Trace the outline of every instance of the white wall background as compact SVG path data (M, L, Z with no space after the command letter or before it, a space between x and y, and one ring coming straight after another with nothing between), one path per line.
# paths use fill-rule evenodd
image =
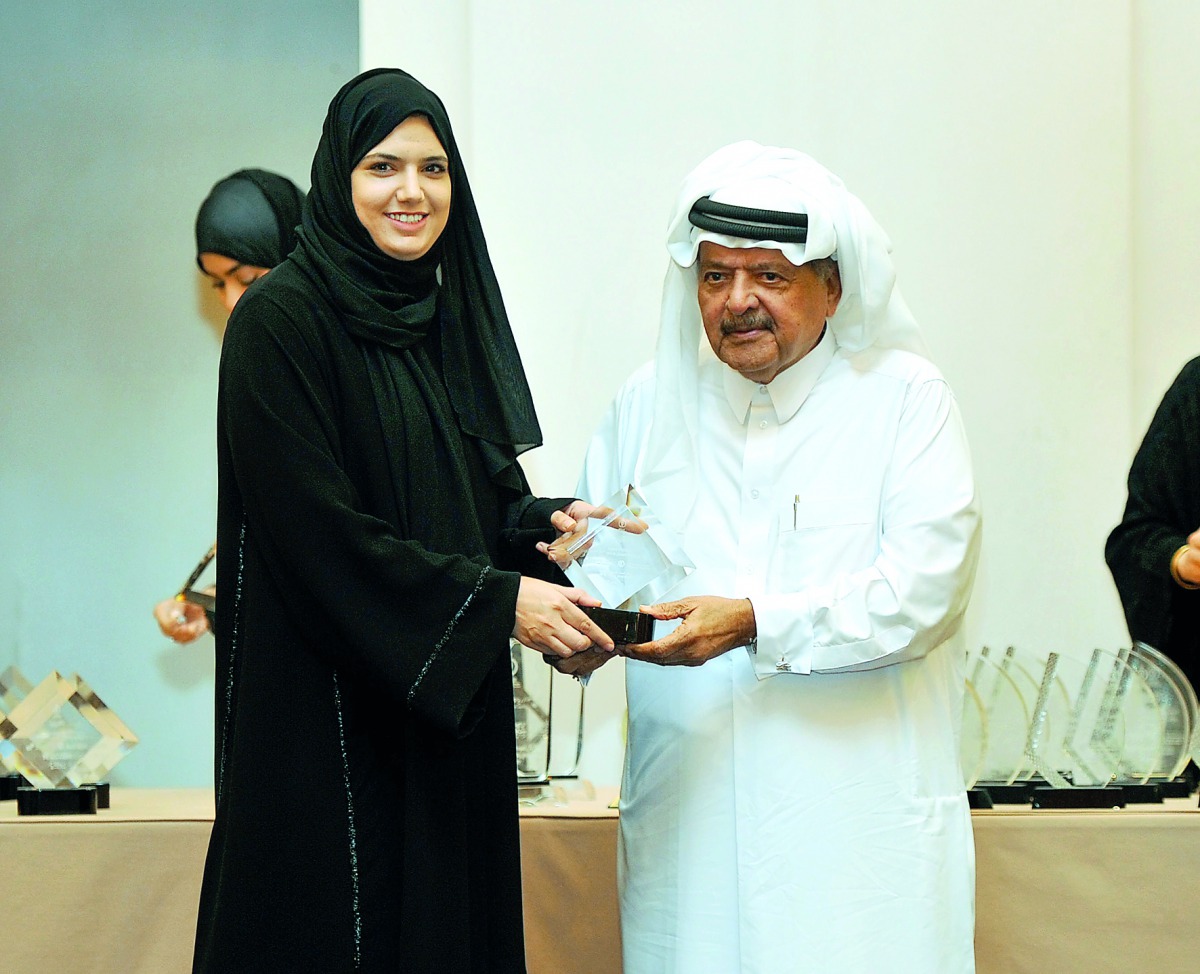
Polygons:
M1154 405L1182 363L1200 350L1193 318L1200 305L1196 260L1200 235L1200 71L1193 44L1200 31L1200 4L1130 0L884 3L875 0L781 0L570 3L446 0L415 36L411 9L385 0L361 0L361 64L404 66L442 95L455 122L542 420L547 445L526 464L536 487L549 495L571 490L588 434L618 385L652 351L664 255L662 231L678 182L706 153L742 137L804 149L841 175L892 235L900 283L963 407L985 507L985 548L967 628L971 644L1043 646L1068 652L1118 646L1128 638L1101 549L1124 504L1124 474ZM620 751L621 673L613 666L592 683L583 769L599 781L616 781Z

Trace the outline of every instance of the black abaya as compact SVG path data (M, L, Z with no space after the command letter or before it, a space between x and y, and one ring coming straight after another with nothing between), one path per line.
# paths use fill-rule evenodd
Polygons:
M515 457L541 436L449 123L437 98L401 71L373 71L350 82L333 101L317 155L298 248L238 302L222 352L218 421L217 814L204 875L195 958L198 973L400 971L410 974L516 974L524 970L509 639L521 573L547 576L549 563L534 551L533 540L553 537L548 514L567 501L532 499ZM349 173L366 152L414 111L427 117L449 155L453 194L448 227L427 257L406 263L383 256L354 216Z
M1185 365L1160 404L1132 464L1128 478L1128 500L1121 523L1110 534L1104 552L1120 596L1132 640L1144 642L1166 654L1182 668L1194 686L1200 687L1200 590L1185 590L1172 579L1169 568L1172 555L1200 525L1200 357Z

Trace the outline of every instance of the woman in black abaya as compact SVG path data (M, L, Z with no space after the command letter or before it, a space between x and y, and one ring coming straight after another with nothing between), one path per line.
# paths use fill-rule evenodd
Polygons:
M439 99L403 71L377 69L352 80L333 98L314 160L298 249L240 302L228 328L222 358L218 416L217 811L202 890L194 970L206 972L287 971L523 972L510 637L557 657L612 642L577 607L595 600L537 577L547 564L533 545L556 537L548 516L573 502L531 498L516 456L540 442L540 431L449 121Z
M294 246L305 194L286 177L262 169L242 169L218 181L200 206L195 223L196 261L199 268L211 282L227 312L231 313L249 286L283 261ZM206 614L201 606L178 597L161 601L154 607L154 615L163 634L180 644L191 643L209 630Z

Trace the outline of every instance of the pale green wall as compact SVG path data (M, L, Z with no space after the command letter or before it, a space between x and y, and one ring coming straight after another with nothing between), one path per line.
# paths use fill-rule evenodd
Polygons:
M327 101L358 67L357 0L208 0L200 5L146 0L86 4L71 0L6 0L0 7L0 668L15 660L34 681L53 668L80 671L143 741L114 775L117 783L142 786L201 785L212 781L212 638L178 649L159 634L150 614L153 603L177 587L215 534L214 407L219 344L213 326L224 313L195 271L192 229L195 211L212 183L236 168L255 165L284 173L305 187Z

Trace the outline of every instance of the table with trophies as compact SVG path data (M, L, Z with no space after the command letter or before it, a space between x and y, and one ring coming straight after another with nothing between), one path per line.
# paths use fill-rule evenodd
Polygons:
M1200 889L1200 816L1194 795L1148 802L1149 792L1105 793L1118 808L1034 809L1032 794L1042 780L1027 767L1000 783L1030 791L1023 804L1002 804L973 812L977 855L977 955L980 974L1010 974L1015 971L1185 970L1200 949L1200 931L1191 919ZM5 891L6 915L0 947L5 974L74 969L165 974L188 971L201 875L213 814L211 790L112 789L108 808L65 814L19 814L16 800L0 802L0 885ZM575 974L620 974L616 892L616 813L609 793L569 774L578 746L579 689L573 681L532 669L519 648L514 653L514 672L529 683L518 688L518 724L525 724L518 759L527 944L531 974L571 971ZM1061 774L1061 788L1088 775L1057 760L1048 766ZM965 751L978 761L979 734L964 734ZM1155 784L1140 770L1127 786ZM990 689L977 673L975 693L982 699ZM1017 802L1017 793L993 786L1003 798ZM1047 713L1042 733L1053 729L1052 713ZM987 753L999 747L989 731ZM1021 662L1021 654L1011 654L1009 667ZM1066 687L1060 669L1056 692Z
M1177 666L1150 647L1137 645L1117 652L981 648L966 659L961 757L973 809L977 873L977 969L980 973L1190 970L1200 952L1200 927L1193 920L1200 894L1200 811L1187 771L1200 715L1196 694ZM10 666L0 677L0 783L0 886L4 891L4 922L0 927L0 971L11 974L73 969L164 974L189 971L197 904L213 809L211 790L107 789L108 774L138 741L80 676L52 673L35 686ZM528 969L533 974L619 974L621 968L616 886L616 791L595 788L578 776L585 688L514 642L512 660ZM659 531L632 491L611 501L609 515L566 541L573 582L590 588L601 568L609 581L622 572L660 571L664 560L680 565L680 553L641 550ZM630 596L605 590L605 604L621 609L642 599L643 587Z

